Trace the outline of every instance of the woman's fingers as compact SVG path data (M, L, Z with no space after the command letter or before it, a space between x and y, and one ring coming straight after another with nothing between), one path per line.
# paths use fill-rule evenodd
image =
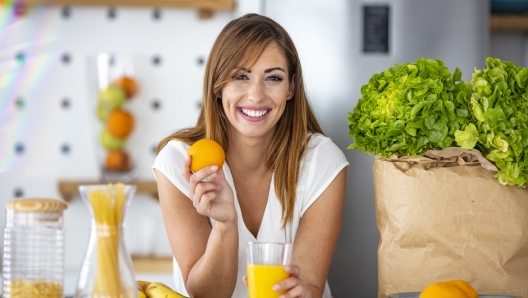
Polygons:
M296 265L288 265L284 266L285 271L290 274L290 276L298 277L299 279L300 275L300 267Z
M187 155L182 166L182 174L185 180L189 183L191 175L193 174L190 168L191 162L191 157L188 155Z
M248 286L248 281L247 276L243 276L243 278L242 278L245 285Z
M196 185L195 192L194 192L196 196L203 194L213 191L217 191L221 190L221 188L218 184L214 183L202 182Z
M209 166L204 168L197 172L192 174L189 179L189 185L192 193L194 189L195 189L197 184L202 182L206 177L208 177L217 172L218 168L218 166L214 165L213 166Z
M273 286L273 291L282 291L286 290L287 292L279 297L284 298L303 297L307 294L308 290L306 285L300 278L300 267L296 265L288 265L284 267L285 271L290 274L290 277L285 280L280 282Z
M292 276L274 285L273 288L274 291L282 291L291 289L300 284L300 279Z
M234 222L237 217L236 211L234 207L234 203L233 192L229 184L226 180L223 172L217 165L212 165L204 168L196 172L192 172L190 167L192 158L187 155L182 165L182 174L189 186L190 194L189 194L194 206L199 214L209 217L217 222Z
M203 194L200 198L199 202L197 204L193 204L198 212L199 213L205 216L209 216L211 212L212 208L212 201L217 198L217 194L214 192L208 192L210 193Z
M306 291L307 291L305 287L301 285L297 285L289 290L288 292L278 297L281 298L294 298L301 297L301 298L305 297Z
M208 177L214 173L218 170L218 166L214 165L206 167L195 173L190 169L192 159L191 156L187 155L184 160L184 162L182 166L182 174L186 181L190 184L191 183L190 179L194 177L195 181L201 181Z
M205 194L212 192L218 191L222 188L220 186L214 183L210 183L203 182L199 183L198 183L196 187L194 192L193 203L195 207L201 204L202 198Z

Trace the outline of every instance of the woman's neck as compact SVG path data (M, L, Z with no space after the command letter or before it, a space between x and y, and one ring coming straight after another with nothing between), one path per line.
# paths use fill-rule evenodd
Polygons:
M271 137L257 138L249 138L247 137L230 135L229 140L228 150L226 153L226 160L232 172L241 173L263 174L268 171L266 164L266 159L268 151L271 144Z

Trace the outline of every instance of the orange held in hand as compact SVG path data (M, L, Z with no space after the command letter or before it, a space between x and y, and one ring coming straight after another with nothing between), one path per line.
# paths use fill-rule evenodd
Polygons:
M125 138L130 134L134 127L134 117L128 112L120 108L114 110L108 115L106 123L107 129L109 133L113 136L117 138Z
M191 169L193 172L197 172L205 167L213 165L217 165L219 169L223 166L225 159L225 154L222 146L215 141L210 139L201 139L193 144L188 150L187 153L192 158L191 163Z
M469 283L463 280L454 280L450 281L429 284L422 292L419 298L478 298L478 293L473 289Z

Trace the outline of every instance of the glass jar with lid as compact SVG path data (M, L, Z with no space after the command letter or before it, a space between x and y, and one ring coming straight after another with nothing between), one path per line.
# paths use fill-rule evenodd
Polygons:
M40 297L44 298L53 297L63 297L64 264L64 231L63 212L67 207L66 203L60 200L52 199L29 198L12 200L6 204L6 223L4 228L3 259L3 297L7 298L30 297Z

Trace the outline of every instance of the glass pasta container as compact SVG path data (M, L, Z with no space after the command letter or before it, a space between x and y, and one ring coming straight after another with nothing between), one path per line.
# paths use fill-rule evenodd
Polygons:
M90 239L81 268L74 297L79 298L138 298L137 284L130 255L127 251L123 237L124 225L124 216L136 190L136 186L118 183L105 185L82 185L78 187L84 201L90 210L92 217L92 225Z
M63 212L67 207L66 203L60 200L52 199L29 198L12 200L6 204L6 223L4 228L3 257L3 297L8 298L36 297L47 298L63 297L64 263L64 231Z

